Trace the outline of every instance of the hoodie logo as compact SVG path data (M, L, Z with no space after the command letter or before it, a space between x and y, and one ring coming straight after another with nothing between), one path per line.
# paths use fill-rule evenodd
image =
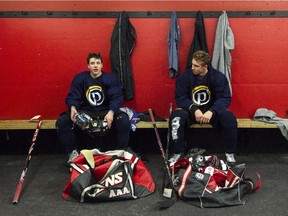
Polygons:
M209 102L211 98L211 93L208 87L203 85L199 85L201 86L198 86L193 89L192 90L192 99L193 103L197 105L198 106L204 105L208 103L210 103Z
M99 86L90 86L86 92L86 97L89 103L93 106L98 106L102 104L105 98L102 88Z

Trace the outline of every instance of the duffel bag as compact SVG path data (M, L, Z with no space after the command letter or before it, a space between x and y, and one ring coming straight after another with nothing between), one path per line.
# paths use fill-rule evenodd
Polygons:
M155 189L155 184L151 174L140 158L128 151L120 150L101 152L97 149L91 150L82 150L80 155L75 159L73 161L71 165L71 174L70 179L67 183L62 193L63 198L67 200L76 200L80 202L88 202L111 201L120 200L135 199L149 195L153 193Z
M256 171L247 168L245 164L240 164L227 169L227 171L219 170L211 166L203 168L201 172L193 169L191 164L187 158L184 158L175 163L176 175L175 185L174 185L179 197L186 202L202 208L207 207L221 207L245 204L250 194L260 188L261 182L260 175Z

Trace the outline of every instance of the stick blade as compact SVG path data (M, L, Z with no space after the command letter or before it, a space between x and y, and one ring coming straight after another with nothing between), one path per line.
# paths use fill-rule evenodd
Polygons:
M164 188L163 191L163 196L167 198L172 198L173 194L173 189L171 188Z
M33 117L28 121L30 121L41 120L42 118L42 116L41 115L37 115Z
M173 196L170 198L166 198L163 200L158 202L159 208L161 209L165 209L169 208L175 204L178 200L178 198L175 194L175 196Z
M164 188L163 192L162 196L163 194L163 200L162 200L158 202L160 210L161 209L165 209L169 208L175 204L178 200L178 196L177 193L173 187L167 187L165 188Z

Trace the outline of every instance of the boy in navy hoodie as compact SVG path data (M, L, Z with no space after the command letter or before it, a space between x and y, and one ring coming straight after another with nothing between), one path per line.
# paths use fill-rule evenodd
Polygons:
M92 117L96 117L105 121L109 128L113 129L108 134L114 131L115 135L114 149L126 149L129 143L130 129L130 122L127 114L118 110L122 106L123 100L122 90L118 79L115 74L104 72L102 71L103 65L103 60L100 53L89 53L87 59L87 64L89 71L79 72L74 78L71 84L69 92L66 98L66 103L68 110L60 115L56 123L57 131L60 143L70 158L67 163L70 164L78 155L76 139L77 134L82 132L78 127L74 126L77 114L83 112Z
M228 165L232 165L236 163L234 156L237 145L237 120L233 113L228 110L231 100L231 94L228 81L224 74L216 70L210 66L211 58L208 53L200 50L193 53L192 67L187 69L178 77L176 81L175 98L177 106L176 110L171 113L170 120L170 131L171 149L174 154L169 160L171 165L174 163L185 154L185 129L195 123L204 124L209 123L222 131L225 154Z

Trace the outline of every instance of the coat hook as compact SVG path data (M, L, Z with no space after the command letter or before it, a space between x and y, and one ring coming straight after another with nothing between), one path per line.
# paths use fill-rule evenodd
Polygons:
M276 11L272 11L271 14L271 15L275 15L276 13Z
M148 16L151 16L152 14L149 10L147 13Z
M248 11L244 14L247 15L251 15L251 13L252 12Z

